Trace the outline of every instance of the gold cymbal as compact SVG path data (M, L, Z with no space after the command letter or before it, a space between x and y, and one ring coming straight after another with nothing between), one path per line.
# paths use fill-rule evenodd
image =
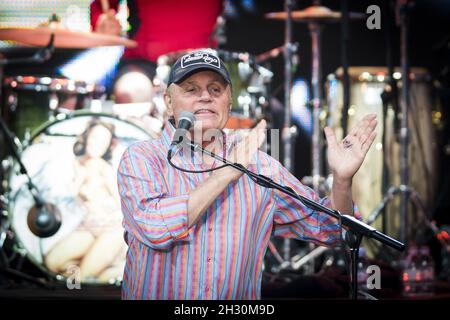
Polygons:
M333 11L326 7L322 6L311 6L303 10L296 11L292 11L292 21L295 22L325 22L323 23L339 22L342 16L341 12ZM287 12L273 12L265 14L265 17L269 19L280 20L287 20ZM364 13L349 12L349 19L362 19L366 17Z
M130 48L136 47L137 43L133 40L114 35L110 35L92 32L73 31L62 28L56 28L49 26L41 26L34 28L0 28L0 40L6 40L15 41L23 44L35 46L46 46L50 40L51 34L54 34L54 48L67 48L82 49L103 46L124 46Z

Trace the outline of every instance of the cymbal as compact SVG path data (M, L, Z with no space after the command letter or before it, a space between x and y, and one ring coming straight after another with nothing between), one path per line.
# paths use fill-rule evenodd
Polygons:
M117 36L91 32L73 31L62 28L54 28L46 26L41 26L34 28L0 28L0 40L5 40L16 41L23 44L37 46L46 46L50 40L51 34L55 34L54 43L54 48L66 48L83 49L102 46L124 46L132 49L138 45L135 41L125 38Z
M317 22L328 23L339 22L342 16L340 12L330 10L329 8L322 6L311 6L303 10L296 11L292 11L292 22ZM269 19L280 20L287 20L287 12L273 12L271 13L265 14L265 17ZM349 18L353 20L358 19L363 19L367 16L363 13L351 12L349 14Z

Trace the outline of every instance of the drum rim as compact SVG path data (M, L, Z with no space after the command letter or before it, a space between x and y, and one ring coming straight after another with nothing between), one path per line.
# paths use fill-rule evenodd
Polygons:
M71 83L77 85L94 85L93 83L89 83L85 81L81 80L76 80L64 77L58 76L44 75L22 74L18 74L20 75L15 75L5 76L3 82L4 80L4 83L8 84L12 81L16 81L25 84L32 84L49 85L55 82ZM33 78L40 81L42 83L31 82L27 82L23 80L26 78ZM46 80L43 82L44 79L48 79L51 81Z
M6 76L3 80L3 87L13 90L31 90L40 87L35 91L48 92L57 92L79 94L90 94L104 91L104 87L96 84L80 80L76 80L68 78L45 75L30 75L22 74L24 75ZM11 84L16 82L14 86ZM31 80L29 82L25 79Z
M390 81L390 77L388 68L384 66L354 66L349 68L349 77L352 82L361 83L387 83ZM411 67L409 74L411 78L410 81L413 82L432 82L432 77L430 72L428 69L421 67ZM337 80L342 82L343 78L343 70L341 66L327 76L327 81ZM393 71L401 74L401 69L397 67ZM403 80L400 77L399 79L394 80L400 82ZM382 80L380 80L376 77L382 76Z
M152 138L150 134L142 128L134 123L118 115L102 112L97 112L81 110L77 110L70 113L60 113L56 115L54 119L49 120L40 125L31 132L30 138L23 141L23 146L22 152L31 144L35 138L48 128L53 125L70 119L79 117L84 116L93 116L111 118L124 122L138 129L145 134L148 138Z
M84 116L96 116L114 119L132 126L144 133L149 138L153 138L144 129L133 123L117 115L106 113L80 110L69 114L61 114L64 115L56 119L49 120L35 129L32 133L29 140L25 140L21 152L21 154L31 146L30 143L40 134L52 125L71 119ZM38 262L34 255L31 254L24 244L20 237L18 237L18 233L13 223L14 215L13 211L14 205L9 204L7 208L8 214L8 219L10 222L10 229L14 235L14 243L13 250L19 253L22 249L25 253L25 257L37 268L46 275L51 277L52 280L63 282L69 278L59 273L53 272L46 268L44 263ZM118 285L116 279L115 283L91 281L82 281L82 285L97 286L105 286ZM8 194L8 197L11 201L13 194ZM18 191L14 198L20 193ZM8 180L12 178L9 175Z

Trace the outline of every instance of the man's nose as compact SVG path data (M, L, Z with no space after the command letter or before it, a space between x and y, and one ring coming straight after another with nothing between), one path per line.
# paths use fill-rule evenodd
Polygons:
M212 100L212 97L208 89L205 89L201 91L200 98L202 100Z

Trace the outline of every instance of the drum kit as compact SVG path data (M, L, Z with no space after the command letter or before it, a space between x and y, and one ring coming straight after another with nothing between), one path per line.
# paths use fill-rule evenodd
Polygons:
M312 59L311 99L308 104L312 110L313 131L312 136L312 176L301 179L303 183L308 185L322 196L329 192L331 184L328 178L324 176L324 161L322 157L325 147L321 132L325 123L334 129L338 139L343 139L347 133L347 125L352 126L367 113L376 113L379 119L378 136L360 169L353 179L353 198L366 222L387 233L398 236L404 242L424 241L416 239L415 235L426 228L437 236L438 232L428 213L433 202L438 179L437 148L436 142L435 112L439 107L431 77L424 69L409 67L406 36L407 30L408 1L400 1L399 12L400 20L399 25L402 36L401 47L401 69L381 67L349 67L346 56L347 48L347 32L349 20L359 20L367 17L362 13L348 12L347 6L343 6L342 13L332 11L317 4L300 11L291 11L289 7L290 1L286 1L286 11L266 14L268 18L286 21L286 47L290 45L290 22L307 23L311 37ZM322 92L321 49L321 32L326 25L342 22L342 67L328 76L325 85L326 90L325 99ZM307 250L291 256L289 240L285 240L283 258L269 246L280 264L274 270L292 269L297 270L301 268L306 273L313 273L315 269L315 259L325 252L325 248L312 245ZM383 256L386 250L368 241L365 245L374 245L367 250L373 255ZM288 60L290 56L285 54L286 68L285 79L290 80L291 69ZM289 113L290 97L286 86L285 110ZM290 154L289 135L284 140L286 154ZM401 266L402 256L395 254L394 265ZM291 116L286 116L285 128L289 129ZM403 94L399 95L394 94L401 90ZM286 130L287 134L293 130Z
M117 103L105 100L105 88L94 83L47 75L21 75L0 77L2 85L0 123L2 128L1 141L2 170L0 187L2 216L0 227L0 245L1 253L0 274L23 279L46 286L48 284L10 267L6 247L34 265L51 281L68 281L73 278L84 284L119 284L123 273L126 249L121 226L121 214L115 179L119 160L126 147L137 140L157 139L161 131L165 109L162 96L170 67L176 59L189 51L169 53L158 58L156 76L152 81L155 88L152 101L137 103ZM273 75L271 71L257 62L258 58L247 53L215 50L226 64L233 82L233 107L227 129L250 128L266 115L268 106L269 84ZM85 49L104 46L135 47L137 42L125 38L91 32L73 31L63 28L56 22L32 28L0 28L0 40L14 41L23 45L44 47L30 58L0 59L0 67L13 64L38 63L51 59L54 49Z
M150 135L142 128L114 114L93 112L88 108L98 99L104 95L104 87L72 79L49 76L20 75L2 77L1 113L2 139L2 206L1 237L0 246L2 253L0 273L45 285L39 280L11 267L4 247L11 237L11 251L22 256L30 261L52 279L67 279L67 270L79 270L77 277L84 283L113 283L120 280L124 265L124 247L121 229L120 208L114 178L120 158L126 147L135 141L149 139ZM135 41L119 37L95 33L73 31L62 28L57 24L51 23L35 28L0 28L0 39L33 46L47 46L32 57L0 60L1 66L19 63L38 63L49 59L55 48L85 49L101 46L136 46ZM91 179L95 169L94 177L102 171L100 179ZM97 254L107 250L107 254Z
M105 91L102 87L73 79L28 75L2 77L2 65L46 60L54 48L72 48L83 49L101 46L137 46L134 41L120 37L95 33L72 31L51 25L34 28L12 28L0 29L0 40L9 40L32 46L46 46L46 50L28 59L0 59L1 107L2 147L0 151L2 170L0 192L1 197L0 252L9 238L15 252L27 258L53 280L66 280L73 275L66 270L78 270L77 275L82 283L103 284L120 283L125 261L125 253L121 230L120 206L115 189L115 175L120 157L126 147L135 141L156 138L159 130L149 131L132 119L120 114L120 105L114 105L111 112L100 112L108 109L97 108L99 98L104 97ZM379 137L354 182L355 198L366 218L381 200L383 164L387 161L383 155L389 147L389 156L395 160L400 148L396 138L396 115L391 108L384 108L382 97L391 75L384 68L345 68L328 77L326 103L323 98L322 85L320 40L322 27L327 24L340 22L343 15L349 19L364 19L364 14L346 12L342 14L317 5L298 11L292 11L292 1L286 1L285 11L269 13L265 18L286 21L286 34L284 46L256 56L244 52L216 51L226 64L233 82L233 103L231 117L226 127L231 129L250 128L269 113L269 86L273 73L261 65L261 61L283 52L285 59L285 115L283 133L284 155L291 155L294 136L291 123L291 107L292 63L295 46L292 42L292 22L307 23L312 41L312 98L309 104L313 111L314 128L312 144L313 173L309 180L316 191L320 191L323 183L321 127L320 116L327 108L327 121L342 138L345 131L341 123L348 116L350 125L366 112L376 112L383 121L385 135ZM429 83L423 70L412 70L413 82L409 95L426 101L418 101L409 119L415 130L410 149L416 158L413 182L421 186L419 193L426 196L426 202L431 200L433 175L436 163L434 146L423 141L431 141L434 133L429 115L433 103L426 100ZM172 63L186 51L167 54L158 59L154 83L158 89L152 102L156 107L158 120L165 118L162 92ZM300 256L291 257L289 242L284 242L282 256L272 242L269 247L278 262L295 269L302 268L318 255L313 254L311 259ZM342 104L346 74L350 74L351 98L347 107ZM8 264L8 257L1 257L0 274L19 275ZM101 173L103 181L91 180L91 169ZM284 156L284 165L292 171L291 156ZM93 152L93 142L103 153ZM401 79L402 73L395 72L393 76ZM427 178L431 184L419 184ZM30 280L29 276L22 274L22 278Z

